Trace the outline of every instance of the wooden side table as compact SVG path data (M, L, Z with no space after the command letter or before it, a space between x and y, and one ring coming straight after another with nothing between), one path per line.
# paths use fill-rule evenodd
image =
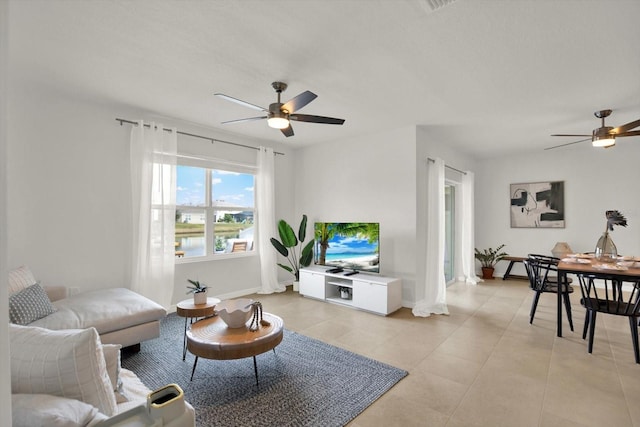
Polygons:
M185 324L183 338L183 362L186 358L187 344L186 332L187 330L187 320L190 319L192 324L194 319L212 316L216 313L214 310L216 305L222 301L219 298L207 297L207 303L195 305L193 298L181 301L176 305L176 312L178 316L185 317Z
M219 316L207 318L194 323L187 333L187 345L190 352L196 356L194 362L191 376L192 380L199 357L217 360L227 360L253 357L254 370L257 386L258 384L258 376L256 355L272 350L275 352L275 348L283 339L284 322L280 317L263 311L263 319L269 322L268 326L260 325L258 330L250 331L248 326L240 328L229 328Z

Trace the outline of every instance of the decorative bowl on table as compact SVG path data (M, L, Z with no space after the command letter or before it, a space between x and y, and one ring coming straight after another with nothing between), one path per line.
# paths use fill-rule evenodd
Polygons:
M217 304L215 308L216 312L227 325L230 328L238 328L245 327L248 320L252 317L253 311L252 305L254 301L253 299L245 298L240 298L238 299L232 299L223 301Z

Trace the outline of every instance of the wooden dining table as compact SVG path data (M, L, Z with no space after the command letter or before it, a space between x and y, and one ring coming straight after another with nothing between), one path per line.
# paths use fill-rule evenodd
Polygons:
M560 285L568 286L567 274L588 274L603 280L605 279L625 281L640 281L640 257L620 257L617 262L603 262L588 254L576 254L573 256L567 257L560 260L557 267L558 281ZM562 293L558 291L557 298L557 336L562 338ZM631 266L623 265L632 263L635 260Z

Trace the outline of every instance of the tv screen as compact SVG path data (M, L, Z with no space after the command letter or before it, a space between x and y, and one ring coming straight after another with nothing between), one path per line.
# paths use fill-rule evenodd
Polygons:
M314 259L316 264L366 272L379 273L380 254L379 247L379 223L356 223L316 222L314 226L315 242Z

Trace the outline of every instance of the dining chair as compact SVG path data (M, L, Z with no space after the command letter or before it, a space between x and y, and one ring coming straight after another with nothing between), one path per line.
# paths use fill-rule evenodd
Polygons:
M595 276L587 273L577 274L580 284L580 288L582 296L581 303L587 311L587 316L583 333L583 340L589 332L588 352L592 354L597 313L603 313L628 317L636 363L640 363L640 356L638 336L638 322L640 318L640 282L625 281L618 277L611 276L603 279L602 275ZM630 290L624 290L624 284L630 285Z
M558 285L557 266L560 259L544 255L533 254L529 254L526 260L523 261L529 280L531 289L535 292L530 311L530 324L532 324L534 319L540 295L544 293L552 293L557 294L560 290L563 300L568 318L571 331L574 330L572 318L570 298L569 294L574 292L573 287L568 284L564 284L560 289ZM555 272L555 275L549 274Z
M245 252L247 249L247 242L245 241L237 241L233 243L231 252Z

